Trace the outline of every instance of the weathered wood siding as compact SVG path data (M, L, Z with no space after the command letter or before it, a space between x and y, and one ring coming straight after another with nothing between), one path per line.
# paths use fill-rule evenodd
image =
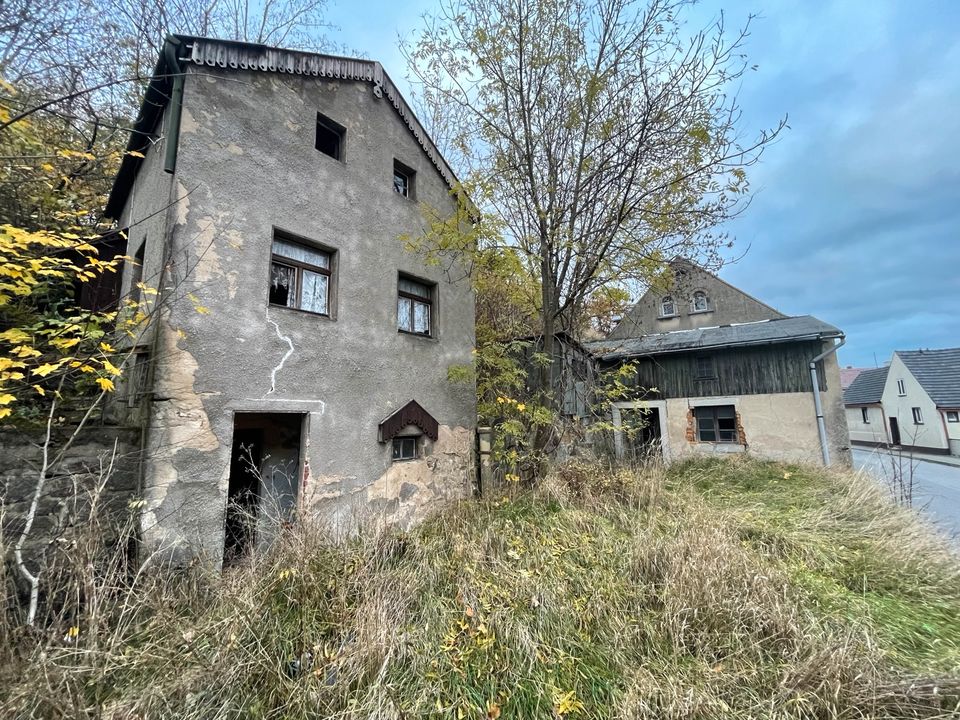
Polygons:
M656 398L732 396L779 393L812 392L812 385L809 369L809 360L822 352L821 343L815 341L788 343L728 350L695 351L638 359L635 388L657 388ZM712 357L715 377L707 379L698 378L698 358ZM821 391L827 390L827 380L821 363L817 363ZM619 363L606 363L601 369L611 369Z

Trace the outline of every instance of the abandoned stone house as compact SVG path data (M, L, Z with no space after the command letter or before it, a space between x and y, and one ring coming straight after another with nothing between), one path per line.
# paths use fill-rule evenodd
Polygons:
M811 316L788 317L691 262L671 262L672 278L666 288L651 288L633 305L605 340L586 344L596 357L601 372L629 362L637 366L633 383L638 395L613 404L614 427L643 426L638 433L615 432L615 450L619 456L653 449L668 461L692 454L745 452L777 460L849 464L850 454L836 352L844 337L840 329ZM645 422L627 423L627 416L640 412Z
M138 259L125 267L121 295L137 295L141 284L159 289L160 310L148 342L138 348L120 408L129 422L142 422L145 432L141 488L145 505L141 529L146 545L220 560L263 540L295 510L318 518L335 531L346 531L369 518L407 525L439 502L468 495L474 475L475 388L446 379L449 365L470 363L474 339L474 298L468 281L455 281L404 248L399 236L421 234L425 225L421 204L452 213L454 174L379 63L178 35L167 39L108 202L107 213L128 236L127 255ZM257 517L252 525L230 514L237 504Z

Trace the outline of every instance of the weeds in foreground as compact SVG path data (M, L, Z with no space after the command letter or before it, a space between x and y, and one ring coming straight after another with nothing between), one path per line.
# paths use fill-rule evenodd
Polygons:
M910 515L855 478L750 460L700 462L639 472L576 464L560 468L537 491L514 498L464 502L410 532L364 533L347 543L334 544L315 526L303 525L282 535L271 551L219 577L195 568L98 575L103 599L98 628L50 623L41 633L19 636L8 626L0 679L0 717L206 718L227 717L448 718L737 718L952 717L960 701L958 666L960 592L955 557ZM929 643L914 636L925 624L934 629Z

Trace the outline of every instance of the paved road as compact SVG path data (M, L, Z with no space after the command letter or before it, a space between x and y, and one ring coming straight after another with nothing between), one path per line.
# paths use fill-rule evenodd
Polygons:
M960 467L913 459L914 495L913 505L926 515L941 529L956 540L960 541ZM853 452L854 466L865 471L887 484L892 476L892 457L884 452L855 448ZM903 458L903 467L906 472L909 465L907 458Z

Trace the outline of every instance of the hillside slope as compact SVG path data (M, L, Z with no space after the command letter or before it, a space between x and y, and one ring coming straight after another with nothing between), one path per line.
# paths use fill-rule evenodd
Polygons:
M953 717L960 702L960 562L947 546L909 513L888 503L882 491L857 477L737 458L680 464L667 471L612 471L593 466L567 466L534 492L494 500L466 502L409 533L374 533L343 546L325 543L316 530L292 532L272 555L221 579L196 575L142 574L133 590L117 588L110 607L74 620L80 632L75 641L60 627L38 641L20 638L0 672L0 717L209 718L770 718Z

